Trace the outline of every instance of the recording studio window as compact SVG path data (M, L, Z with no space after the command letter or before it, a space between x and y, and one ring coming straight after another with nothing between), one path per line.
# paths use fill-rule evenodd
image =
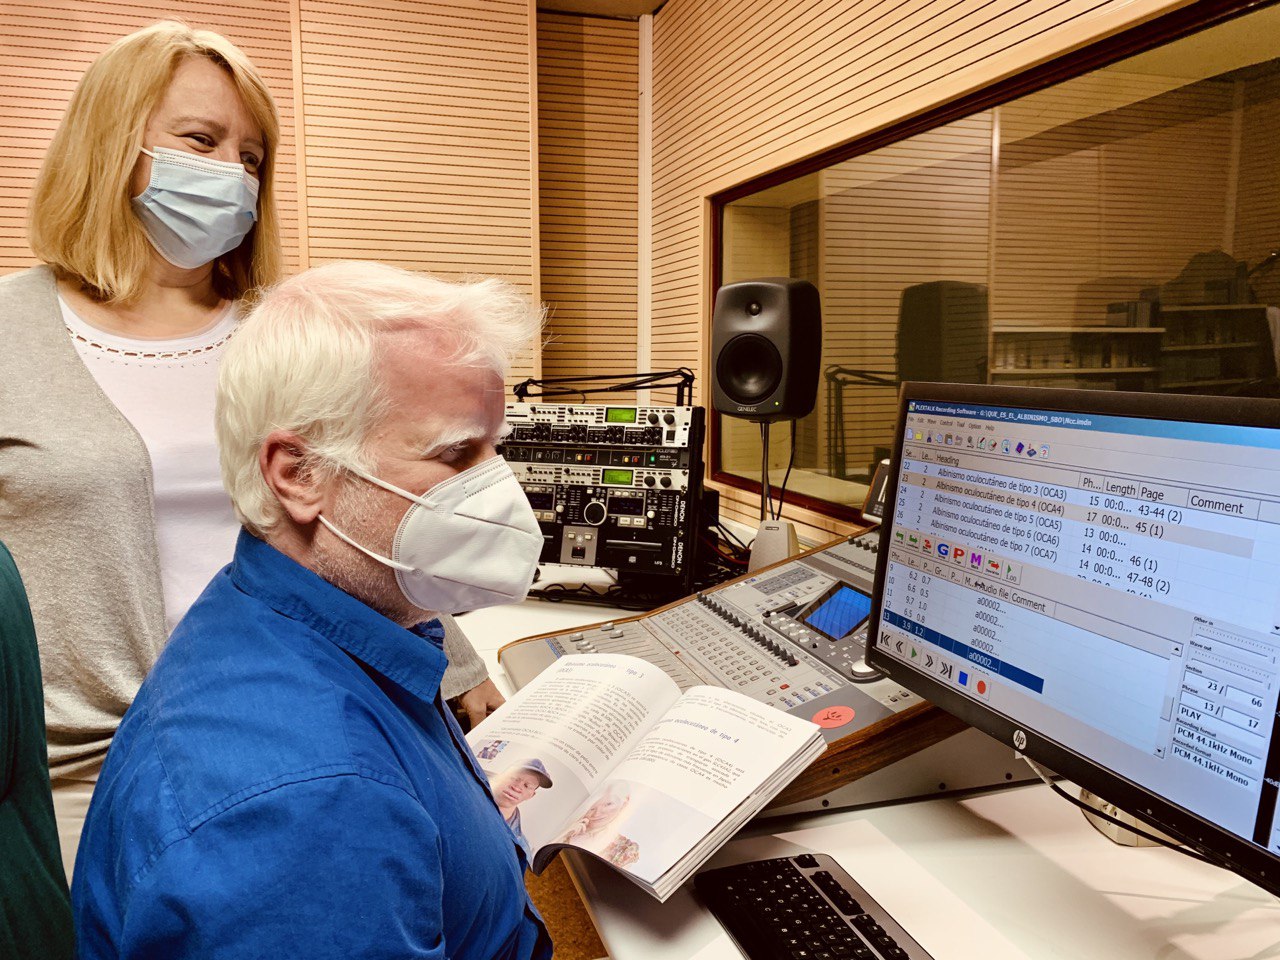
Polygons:
M807 279L819 287L823 312L823 360L816 408L800 423L789 491L819 510L847 518L862 502L874 465L891 450L897 383L910 379L1121 390L1278 395L1276 371L1280 319L1280 6L1270 6L988 109L785 180L727 199L721 206L720 283L779 275ZM758 490L761 444L755 423L720 417L716 479ZM773 428L769 469L776 488L788 462L788 430Z

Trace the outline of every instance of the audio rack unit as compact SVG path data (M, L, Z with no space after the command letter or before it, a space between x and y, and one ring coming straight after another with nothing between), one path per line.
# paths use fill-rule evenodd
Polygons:
M696 563L698 516L702 493L704 409L691 406L576 404L517 402L507 404L506 417L511 431L500 448L532 505L544 538L538 583L584 583L592 571L603 571L608 578L642 593L667 599L690 592Z

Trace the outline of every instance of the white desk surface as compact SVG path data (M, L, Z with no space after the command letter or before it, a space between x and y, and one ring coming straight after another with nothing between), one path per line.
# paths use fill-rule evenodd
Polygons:
M719 852L711 866L811 850L831 854L938 960L1280 960L1280 901L1234 875L1163 849L1118 847L1093 830L1078 811L1041 784L965 797L934 799L849 811L757 821ZM616 873L585 858L572 858L575 875L607 949L614 960L733 960L741 956L686 886L662 905ZM459 620L502 688L510 688L496 661L497 648L514 639L627 615L602 607L529 601L519 606L472 612Z

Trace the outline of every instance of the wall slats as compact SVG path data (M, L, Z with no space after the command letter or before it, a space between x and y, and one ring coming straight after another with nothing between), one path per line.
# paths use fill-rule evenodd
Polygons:
M543 353L543 374L548 377L636 373L638 137L638 29L636 23L540 12L538 16L538 41L540 238L543 296L550 310Z
M1280 177L1276 173L1277 159L1280 154L1280 112L1274 108L1280 97L1280 79L1273 78L1250 82L1242 108L1242 142L1244 146L1239 165L1239 188L1236 200L1234 255L1247 261L1251 268L1259 267L1272 252L1280 249ZM1280 264L1273 260L1270 265L1259 269L1250 279L1258 303L1280 304ZM1275 347L1280 355L1280 342Z
M409 0L364 0L353 3L301 0L301 34L307 153L307 213L312 263L338 259L375 259L444 276L498 274L536 293L536 276L531 244L534 233L534 162L530 153L531 111L529 4L512 1L463 0L461 4L413 3ZM532 355L512 376L521 380L537 368Z

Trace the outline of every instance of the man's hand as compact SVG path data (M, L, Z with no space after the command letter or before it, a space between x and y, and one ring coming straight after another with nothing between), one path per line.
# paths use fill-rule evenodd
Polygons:
M473 728L504 703L505 699L491 679L486 678L483 682L457 697L458 712L466 717L468 730Z

